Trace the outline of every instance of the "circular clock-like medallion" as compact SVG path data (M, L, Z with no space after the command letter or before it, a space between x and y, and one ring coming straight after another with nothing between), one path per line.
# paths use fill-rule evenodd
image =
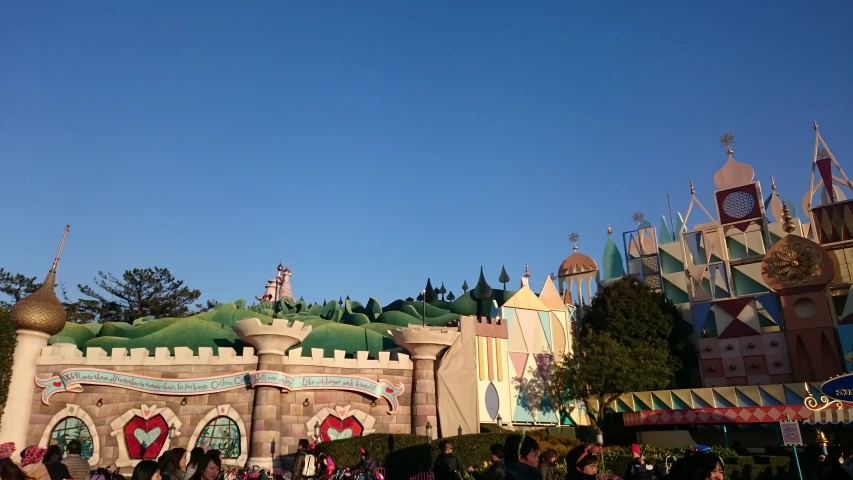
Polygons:
M768 275L787 287L791 287L809 284L813 280L820 276L823 270L823 260L819 252L809 245L802 243L791 243L782 246L765 259Z
M726 197L723 201L722 208L726 215L734 219L740 219L746 217L753 211L755 204L755 198L749 193L742 191L735 191L726 196Z

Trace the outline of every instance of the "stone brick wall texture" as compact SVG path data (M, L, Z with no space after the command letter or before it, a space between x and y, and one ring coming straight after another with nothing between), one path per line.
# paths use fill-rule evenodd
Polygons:
M113 387L84 385L81 393L64 392L53 395L48 406L41 402L41 388L35 388L27 444L38 444L52 418L69 403L77 404L91 417L96 426L100 444L100 465L109 465L118 458L118 440L111 435L110 423L129 410L146 405L170 408L183 423L179 435L173 441L173 447L193 448L187 444L196 427L209 412L218 405L229 404L239 413L250 437L253 423L252 412L255 391L251 389L186 397L187 405L181 406L182 396L164 396L144 393ZM285 392L280 393L281 440L277 448L279 456L295 452L299 438L308 438L306 422L323 409L351 405L352 410L360 410L376 418L375 433L410 433L412 369L356 369L290 365L281 367L288 374L332 374L355 375L377 381L381 379L404 385L404 391L400 398L400 408L390 415L388 403L383 399L377 399L374 408L369 405L375 400L352 392L332 390ZM246 365L173 365L169 366L112 366L103 369L157 378L188 379L247 371ZM38 367L38 377L43 378L57 374L73 365L43 365ZM96 406L99 399L103 402L101 407ZM309 407L302 405L307 398Z

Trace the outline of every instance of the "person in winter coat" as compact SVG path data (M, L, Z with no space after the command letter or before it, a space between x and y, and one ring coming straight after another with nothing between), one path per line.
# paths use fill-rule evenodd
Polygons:
M548 449L540 459L540 463L539 468L543 478L543 480L556 480L555 468L558 455L556 451L552 449Z
M433 467L434 480L462 480L461 464L457 458L453 453L453 445L449 440L445 439L439 443L439 448L441 452L436 458Z
M47 448L43 461L48 471L51 480L67 480L72 478L72 477L67 467L61 463L62 457L62 449L57 445L50 445Z
M519 435L511 435L506 439L504 447L505 459L505 478L508 480L542 480L542 475L538 468L539 464L539 445L533 438L529 437L523 432Z
M468 472L473 476L475 480L504 480L505 475L504 454L504 446L500 444L495 444L491 446L491 455L490 464L485 472L477 472L472 465L468 467Z
M632 457L628 465L625 475L623 475L623 480L652 480L656 479L653 465L647 463L645 458L642 454L641 448L637 443L630 446Z

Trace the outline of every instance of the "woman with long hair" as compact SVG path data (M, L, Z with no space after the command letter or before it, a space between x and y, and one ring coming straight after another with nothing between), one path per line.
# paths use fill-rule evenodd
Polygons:
M0 458L0 480L31 480L9 457Z
M196 447L191 450L185 473L185 478L190 478L195 472L197 468L198 464L205 455L204 449L200 447Z
M527 435L523 430L520 435L511 435L506 439L504 447L505 478L511 480L542 480L542 475L539 469L539 445L537 441Z
M164 480L185 480L185 474L184 469L186 468L185 457L186 449L180 447L176 447L168 451L160 458L159 465L160 473Z
M220 456L205 454L199 462L198 462L196 470L189 480L216 480L221 470L221 461L219 457Z
M132 474L132 480L162 480L157 462L150 460L142 460L135 467Z

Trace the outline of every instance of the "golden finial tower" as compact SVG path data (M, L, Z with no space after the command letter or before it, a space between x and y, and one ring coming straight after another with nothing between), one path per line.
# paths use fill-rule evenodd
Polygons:
M71 226L66 226L64 234L54 261L41 287L35 292L16 303L10 311L10 319L17 332L17 343L15 348L13 361L15 366L10 383L7 404L16 408L6 408L0 421L0 442L14 442L19 447L12 460L19 460L22 446L26 444L37 370L36 361L41 351L48 343L50 337L58 333L64 328L67 316L64 307L55 294L56 272L60 257Z

